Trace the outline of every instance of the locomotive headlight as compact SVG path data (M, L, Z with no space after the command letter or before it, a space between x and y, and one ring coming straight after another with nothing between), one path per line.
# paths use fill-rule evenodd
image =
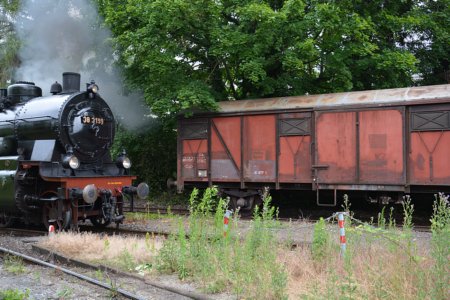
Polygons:
M118 157L116 161L116 165L120 168L128 169L131 168L131 162L129 158L125 156L122 155Z
M131 162L129 158L127 157L126 156L123 160L122 165L125 169L129 169L131 166Z
M87 92L95 94L97 94L99 89L98 85L93 81L90 82L92 83L88 83L87 86Z
M65 156L62 163L64 168L78 169L80 165L80 161L79 160L76 156L72 154L69 154Z
M75 155L71 156L69 160L69 164L70 168L74 169L78 169L80 165L79 159L75 156L73 156Z

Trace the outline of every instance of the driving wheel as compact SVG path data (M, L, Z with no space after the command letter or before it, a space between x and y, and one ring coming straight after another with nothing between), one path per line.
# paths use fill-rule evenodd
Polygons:
M71 222L71 218L72 214L70 208L62 207L62 216L58 217L58 204L63 205L62 203L58 203L58 201L52 201L45 204L44 203L42 217L43 215L43 222L46 228L48 229L50 225L54 225L56 231L61 231L69 228Z
M12 226L14 219L13 217L5 212L0 212L0 228L3 228Z
M101 228L103 228L109 225L111 222L110 220L106 221L104 217L99 216L95 216L90 218L91 223L96 227Z

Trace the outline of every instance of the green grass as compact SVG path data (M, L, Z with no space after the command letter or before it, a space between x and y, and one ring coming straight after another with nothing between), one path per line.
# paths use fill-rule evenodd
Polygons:
M18 275L24 273L26 269L22 258L12 255L8 255L7 253L4 258L3 264L6 271L13 274Z
M24 300L29 298L30 291L27 288L25 291L21 291L17 289L8 289L4 290L0 290L0 300Z

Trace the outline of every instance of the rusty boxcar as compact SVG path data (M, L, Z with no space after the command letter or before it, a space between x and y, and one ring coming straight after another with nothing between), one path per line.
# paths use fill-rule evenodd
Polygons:
M405 193L450 192L450 84L442 85L290 97L220 102L218 112L196 113L191 117L180 116L178 124L178 163L177 188L180 192L186 187L193 186L202 187L217 185L225 195L230 196L234 205L244 208L252 208L262 188L266 186L277 190L290 189L316 191L318 205L325 204L320 197L322 190L335 195L337 191L364 191L370 200L384 202L395 201ZM336 195L331 204L336 204Z

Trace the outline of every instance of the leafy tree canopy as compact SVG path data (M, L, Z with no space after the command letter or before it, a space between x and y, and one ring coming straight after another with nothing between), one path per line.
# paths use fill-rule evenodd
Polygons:
M405 0L392 1L384 0L344 0L334 1L312 0L234 0L209 1L205 0L97 0L99 10L114 34L120 61L124 68L129 84L143 89L147 102L157 115L166 116L184 109L195 107L212 108L217 100L254 98L408 86L413 84L412 75L421 73L425 82L442 82L434 76L436 72L448 71L448 37L449 0L433 1Z
M0 87L4 87L11 78L15 68L19 65L19 59L17 55L20 43L15 33L13 23L14 18L19 11L20 7L20 0L0 0Z

